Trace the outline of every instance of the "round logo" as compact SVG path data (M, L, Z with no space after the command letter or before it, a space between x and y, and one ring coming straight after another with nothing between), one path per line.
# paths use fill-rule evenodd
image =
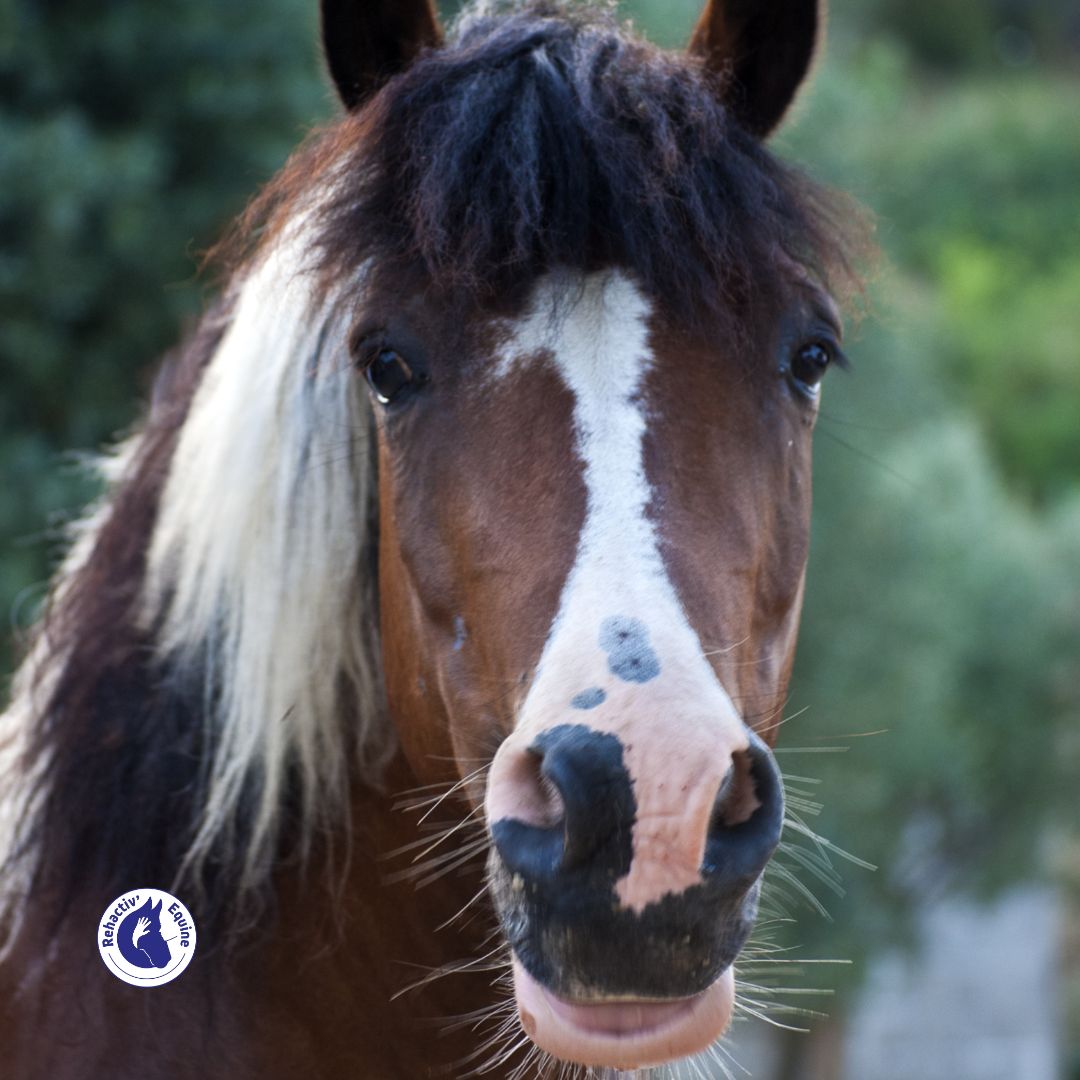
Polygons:
M98 929L99 952L108 969L117 977L130 984L145 987L161 985L174 979L186 969L195 952L196 936L194 921L185 905L169 893L153 889L139 889L122 894L109 905L101 918Z

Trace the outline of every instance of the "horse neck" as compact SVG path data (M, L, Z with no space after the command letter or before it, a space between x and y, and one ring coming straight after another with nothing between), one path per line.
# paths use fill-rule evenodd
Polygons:
M72 1080L86 1076L87 1061L109 1062L109 1075L178 1079L255 1075L271 1080L308 1074L334 1080L416 1078L468 1071L452 1068L475 1050L483 1036L470 1027L444 1035L450 1021L496 1003L490 972L451 974L396 997L405 987L448 965L482 956L491 921L483 894L465 917L439 929L483 889L481 857L465 872L448 874L425 887L390 878L402 863L385 855L421 837L415 815L394 809L395 795L417 784L400 757L389 766L384 791L358 790L353 798L351 840L346 870L334 879L315 870L282 869L276 879L276 916L232 949L200 932L199 955L179 979L165 987L138 994L109 975L86 947L100 912L90 898L79 898L58 937L41 925L27 927L16 955L0 968L0 1040L13 1053L17 1075L28 1080ZM70 1028L71 1015L84 1018L69 1039L46 1045L43 1032Z
M313 887L310 879L292 875L279 885L280 911L272 947L251 960L251 972L239 971L234 981L239 986L259 986L260 1012L288 1017L296 1041L318 1031L320 1060L354 1062L359 1047L370 1077L419 1077L443 1071L476 1050L478 1036L469 1027L453 1035L444 1031L452 1020L493 1005L498 998L488 969L433 977L424 986L401 992L443 968L482 958L493 923L483 885L483 863L481 854L460 872L452 872L421 888L412 880L395 880L395 874L412 856L388 857L392 853L424 837L415 814L395 809L396 795L417 785L401 756L390 765L383 791L361 790L354 797L352 809L352 844L339 895Z

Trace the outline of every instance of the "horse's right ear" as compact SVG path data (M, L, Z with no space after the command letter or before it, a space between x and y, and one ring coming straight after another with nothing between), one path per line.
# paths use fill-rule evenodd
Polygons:
M442 36L432 0L321 0L322 41L328 68L343 102L350 112L360 106L389 78L406 68L422 49L440 44Z
M707 67L723 78L725 104L743 126L762 139L778 125L807 74L823 32L825 0L709 0L691 36L690 51L702 57Z

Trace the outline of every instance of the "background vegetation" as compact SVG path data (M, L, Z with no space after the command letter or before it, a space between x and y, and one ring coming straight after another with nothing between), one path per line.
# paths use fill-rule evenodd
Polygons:
M1080 895L1075 795L1080 634L1080 11L1071 0L833 0L829 58L777 144L821 177L854 192L878 214L885 264L868 295L872 312L855 333L853 374L830 380L818 435L816 523L808 599L783 761L813 827L882 870L844 869L842 897L800 868L834 919L801 918L797 936L809 954L860 957L904 936L917 903L951 890L987 895L1019 880L1048 875ZM314 48L314 4L306 0L10 1L0 8L0 605L15 626L27 624L40 597L63 521L93 492L67 454L95 449L132 423L152 358L169 345L206 299L195 258L312 124L333 112ZM639 0L622 6L653 39L672 46L686 40L698 0ZM1073 989L1071 1039L1076 1047L1080 991ZM864 965L836 970L853 979Z

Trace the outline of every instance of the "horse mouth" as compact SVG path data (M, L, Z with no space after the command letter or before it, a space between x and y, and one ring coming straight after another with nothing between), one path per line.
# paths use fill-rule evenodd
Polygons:
M512 964L516 1002L522 1027L536 1045L559 1059L599 1068L633 1069L660 1065L704 1051L722 1035L730 1023L734 1000L734 980L731 966L705 991L690 997L662 1001L638 999L578 1002L562 999L535 980L515 957Z

